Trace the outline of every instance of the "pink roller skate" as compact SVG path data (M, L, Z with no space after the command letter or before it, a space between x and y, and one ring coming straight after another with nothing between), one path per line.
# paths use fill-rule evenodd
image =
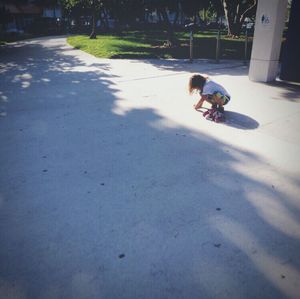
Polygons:
M210 108L212 109L209 109L203 113L203 117L204 117L208 120L212 120L212 121L214 120L214 116L215 112L216 112L218 111L214 108Z
M218 122L216 123L225 122L225 118L224 111L222 112L218 110L216 110L213 114L213 121Z
M210 108L212 109L209 109L203 113L203 117L204 117L208 120L214 121L218 123L221 122L225 122L225 120L224 109L214 108Z

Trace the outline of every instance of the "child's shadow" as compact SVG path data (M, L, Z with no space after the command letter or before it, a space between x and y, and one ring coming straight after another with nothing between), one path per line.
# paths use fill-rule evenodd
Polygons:
M232 127L245 130L250 130L255 129L259 127L259 123L254 119L246 115L231 111L229 111L225 110L225 113L226 121L221 124L223 124ZM197 110L202 113L206 111L201 109L202 110Z
M241 129L248 130L255 129L259 127L259 123L254 119L246 115L231 111L225 111L225 114L226 120L224 124L232 127Z

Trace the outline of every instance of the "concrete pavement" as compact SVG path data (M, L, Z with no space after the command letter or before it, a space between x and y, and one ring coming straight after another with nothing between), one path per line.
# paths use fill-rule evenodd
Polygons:
M0 298L119 298L231 298L300 298L300 169L299 160L300 138L300 87L285 83L263 84L248 81L248 68L237 61L215 64L209 61L197 61L192 64L178 60L113 60L99 59L68 46L64 37L51 37L20 42L0 48ZM218 124L206 120L191 107L198 97L187 95L187 81L192 72L205 73L226 87L233 97L227 108L228 123Z

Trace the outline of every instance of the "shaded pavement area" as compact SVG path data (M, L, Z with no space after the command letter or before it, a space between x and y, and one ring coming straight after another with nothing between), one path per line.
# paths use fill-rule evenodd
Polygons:
M219 64L203 60L190 64L183 60L114 60L98 59L66 45L65 37L52 37L19 42L0 48L0 298L105 298L110 299L133 298L273 298L300 298L300 193L299 138L300 91L298 86L285 83L262 84L249 81L247 76L248 68L237 61L225 61ZM233 97L226 110L227 120L226 124L217 124L206 120L191 107L199 98L187 95L187 81L192 72L205 73L226 87Z

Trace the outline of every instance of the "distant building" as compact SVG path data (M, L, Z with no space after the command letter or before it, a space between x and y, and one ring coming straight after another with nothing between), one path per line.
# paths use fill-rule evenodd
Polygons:
M43 17L54 18L58 19L62 18L62 11L60 6L56 6L52 7L43 7Z
M43 3L43 1L38 2L38 4L34 1L29 0L27 4L21 4L17 1L10 1L0 0L0 9L5 12L5 14L9 16L7 19L7 23L2 25L3 26L2 30L9 32L13 32L20 33L28 31L29 29L36 20L45 18L52 19L56 21L62 18L62 12L61 8L59 4L52 6Z

